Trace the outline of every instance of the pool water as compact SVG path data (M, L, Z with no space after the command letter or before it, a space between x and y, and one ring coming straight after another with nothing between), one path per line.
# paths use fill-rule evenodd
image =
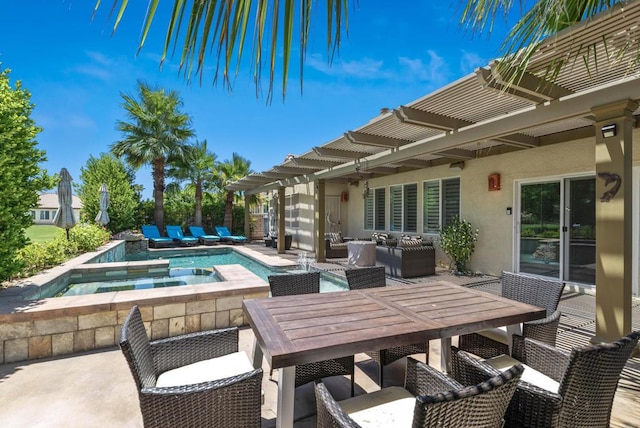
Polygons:
M218 282L219 280L214 272L201 269L171 268L168 276L149 277L141 278L131 278L109 281L103 281L71 284L57 294L56 297L65 296L71 296L119 291L147 289Z
M297 266L293 268L272 268L234 251L228 248L220 249L212 248L207 250L207 254L202 255L203 251L195 251L186 253L183 251L173 253L169 252L158 255L158 253L147 253L142 256L138 255L134 257L127 257L126 261L142 260L165 259L169 261L170 268L186 268L209 269L216 265L239 264L252 272L262 279L268 282L268 275L288 273L300 272ZM347 289L346 282L339 279L330 274L322 273L321 277L320 292L339 291L343 291Z

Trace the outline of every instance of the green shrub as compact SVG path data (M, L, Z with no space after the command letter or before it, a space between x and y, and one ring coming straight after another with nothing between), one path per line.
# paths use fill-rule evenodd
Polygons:
M452 264L451 268L454 272L462 274L468 274L469 272L467 265L475 249L475 244L478 237L478 229L474 230L469 222L462 220L455 216L442 230L440 234L440 245L442 250L448 255L451 260Z
M77 254L94 251L108 241L110 237L109 231L102 227L94 224L83 223L75 226L69 230L69 240L76 245L76 252Z
M46 242L32 243L19 250L16 260L23 266L22 270L17 274L17 277L27 277L60 264L69 259L86 252L94 251L109 240L109 232L105 229L99 226L91 224L79 224L69 230L69 239L66 238L66 234L61 235L50 241Z

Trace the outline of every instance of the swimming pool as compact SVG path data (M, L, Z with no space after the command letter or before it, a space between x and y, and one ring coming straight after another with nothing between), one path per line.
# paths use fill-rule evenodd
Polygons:
M104 266L111 264L127 264L122 262L160 263L164 266L142 268L144 273L133 274L121 267L107 274L110 278L73 278L48 296L74 296L88 294L104 293L112 291L125 291L199 284L209 284L213 286L221 280L214 272L214 266L229 265L240 265L268 283L269 275L300 272L300 266L293 264L286 267L280 267L268 266L229 248L208 248L204 249L192 249L152 251L125 256L124 261L97 263ZM320 292L343 291L348 287L345 280L330 274L323 272L320 277Z

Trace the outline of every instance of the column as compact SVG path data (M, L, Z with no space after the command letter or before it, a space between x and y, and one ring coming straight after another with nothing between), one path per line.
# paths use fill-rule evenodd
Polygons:
M632 114L639 106L635 101L625 100L603 106L591 108L596 118L595 128L596 142L595 153L596 175L596 255L596 334L592 342L611 341L631 332L632 257L632 132L635 120Z
M252 238L251 235L251 227L250 200L251 196L245 192L244 195L244 237L245 235L250 242Z
M314 229L315 234L314 237L314 243L316 259L319 262L325 262L326 260L324 236L325 234L325 180L315 180L314 204L315 206Z
M285 187L278 187L278 228L277 249L277 253L281 254L285 253L285 191Z

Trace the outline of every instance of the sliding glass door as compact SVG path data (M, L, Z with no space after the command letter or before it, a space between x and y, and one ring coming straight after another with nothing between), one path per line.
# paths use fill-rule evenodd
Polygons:
M520 272L534 274L577 283L595 284L595 177L582 177L555 180L520 185L519 206L520 220L518 242L518 268Z

